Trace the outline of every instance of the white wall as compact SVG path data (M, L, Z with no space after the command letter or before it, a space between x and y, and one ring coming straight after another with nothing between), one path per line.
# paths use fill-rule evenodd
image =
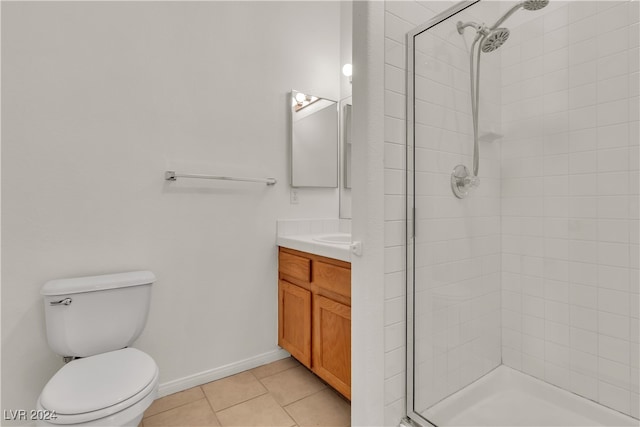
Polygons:
M344 188L346 176L345 167L346 160L345 149L345 141L344 103L352 103L352 83L349 77L344 76L341 71L340 79L341 83L340 106L340 151L339 155L340 159L339 183L340 187L340 218L352 218L352 199L351 188ZM340 61L341 67L345 65L354 63L352 57L353 49L353 2L349 0L340 1L341 27L341 42Z
M528 22L512 28L512 35L503 52L503 126L505 137L502 143L503 363L627 414L639 417L638 357L638 118L638 1L580 2L552 2L555 9L542 9Z
M277 311L275 225L277 218L338 217L337 189L299 189L299 205L289 205L288 91L293 88L335 99L339 99L340 5L334 2L194 2L36 3L2 3L2 256L2 409L31 409L42 387L62 363L47 347L40 287L49 279L148 268L157 274L148 324L136 346L152 355L161 369L161 384L276 350ZM189 172L276 177L276 187L241 183L183 181L167 184L162 177L167 167Z
M353 191L352 240L362 242L362 254L352 256L352 426L377 426L385 423L384 393L384 340L383 331L385 314L384 307L384 216L383 133L384 101L383 82L384 73L382 44L384 39L384 30L381 24L384 14L383 2L366 2L356 1L353 8L353 58L354 62L353 95L353 158L358 160L352 163Z
M341 99L351 96L352 92L352 84L347 77L342 74L342 66L348 63L352 63L353 51L353 2L349 0L340 1L340 40L341 44L340 53L340 99Z

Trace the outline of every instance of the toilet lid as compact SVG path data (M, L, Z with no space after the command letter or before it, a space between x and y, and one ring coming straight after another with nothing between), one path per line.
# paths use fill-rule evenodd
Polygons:
M48 410L55 411L59 414L71 415L95 411L123 402L143 390L155 377L157 370L157 366L152 358L146 354L134 348L126 348L121 350L114 351L72 361L59 370L49 381L42 392L40 399L42 406Z

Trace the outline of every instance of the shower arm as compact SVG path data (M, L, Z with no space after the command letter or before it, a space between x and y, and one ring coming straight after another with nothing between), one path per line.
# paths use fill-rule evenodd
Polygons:
M457 24L457 29L459 33L459 34L463 34L466 27L470 27L474 28L477 32L486 32L486 27L483 25L471 21L463 23L460 20Z
M506 20L518 10L523 7L524 3L525 2L521 2L514 6L508 11L500 18L496 22L496 23L488 29L492 31L496 29Z

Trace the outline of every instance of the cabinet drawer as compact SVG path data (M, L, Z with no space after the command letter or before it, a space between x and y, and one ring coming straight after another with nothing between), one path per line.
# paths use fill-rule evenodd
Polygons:
M311 278L311 259L305 258L284 252L279 252L279 272L284 275L287 275L306 282L310 282Z
M351 270L347 268L337 266L319 261L314 261L313 277L313 281L317 286L344 296L350 298L351 296Z

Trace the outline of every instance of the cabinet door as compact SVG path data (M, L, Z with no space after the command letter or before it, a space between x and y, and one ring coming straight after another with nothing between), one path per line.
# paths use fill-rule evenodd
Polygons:
M311 292L305 289L282 280L279 280L279 307L278 344L289 352L294 357L307 367L311 368Z
M351 382L351 311L350 307L319 295L314 295L313 306L313 361L312 370L350 400Z

